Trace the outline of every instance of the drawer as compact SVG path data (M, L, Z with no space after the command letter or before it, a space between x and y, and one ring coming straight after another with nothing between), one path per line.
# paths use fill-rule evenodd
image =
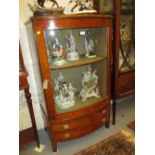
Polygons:
M135 87L135 76L134 72L128 72L130 73L122 74L121 74L119 78L119 82L118 87L119 85L118 89L119 89L120 96L122 96L126 94L134 91Z
M90 125L85 128L77 129L70 131L63 132L59 133L54 133L53 136L54 141L60 142L61 141L65 141L81 137L82 136L86 135L94 131L98 128L102 126L103 124L102 119L99 121L93 121Z
M64 131L68 131L72 130L77 129L85 128L91 125L96 122L102 122L102 124L106 122L107 122L108 115L108 111L109 111L107 107L105 109L105 107L97 111L92 113L76 119L70 121L66 121L62 123L58 124L56 124L52 125L52 129L53 133L64 132Z
M20 77L19 75L19 89L23 89L28 88L28 86L27 77L25 75L21 75Z

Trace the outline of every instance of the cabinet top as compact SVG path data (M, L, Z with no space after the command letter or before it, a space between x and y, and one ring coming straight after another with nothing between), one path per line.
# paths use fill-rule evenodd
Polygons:
M85 14L73 14L69 15L59 14L47 15L39 16L35 16L31 18L31 21L36 20L42 20L57 19L68 19L75 18L73 19L78 18L98 18L111 19L114 17L110 15L93 14L87 14L89 13Z

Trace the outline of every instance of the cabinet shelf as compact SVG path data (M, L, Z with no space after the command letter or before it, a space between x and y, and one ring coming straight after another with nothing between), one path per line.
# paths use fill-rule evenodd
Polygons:
M76 61L69 61L65 64L61 66L51 66L50 69L53 70L65 69L66 68L77 67L90 64L102 61L107 59L107 57L101 56L97 56L93 58L88 58L83 56L81 57L80 58L80 59Z
M75 105L72 107L65 109L60 109L57 105L56 107L56 111L59 115L59 113L64 113L77 110L84 108L88 106L90 106L99 102L104 99L100 97L101 98L90 97L92 98L87 99L86 101L82 102L81 99L77 98L76 100L75 98Z

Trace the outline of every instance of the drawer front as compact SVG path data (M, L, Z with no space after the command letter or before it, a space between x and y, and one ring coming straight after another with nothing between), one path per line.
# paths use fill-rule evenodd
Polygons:
M20 77L19 75L19 89L23 89L28 88L28 86L27 77L25 75L21 75Z
M60 142L61 141L67 141L73 139L78 138L82 136L86 135L94 131L98 128L102 126L103 124L102 119L99 121L93 121L93 123L85 128L72 130L73 131L69 131L58 133L54 133L53 135L54 141Z
M103 124L103 123L107 122L108 115L109 109L106 107L105 107L101 109L96 112L90 114L71 121L67 121L56 125L52 125L52 129L53 133L63 132L70 131L76 129L80 129L85 128L93 124L94 123L99 122Z

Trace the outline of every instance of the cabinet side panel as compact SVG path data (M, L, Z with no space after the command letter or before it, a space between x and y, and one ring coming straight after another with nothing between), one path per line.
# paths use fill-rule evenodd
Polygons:
M118 89L120 96L120 97L128 95L132 93L134 93L135 87L135 76L134 72L126 72L128 73L121 74L119 78L119 91Z
M47 116L47 113L48 115L46 105L43 93L42 85L41 81L40 72L39 66L38 59L37 51L35 41L34 34L33 30L32 25L30 22L28 25L27 23L27 32L29 40L30 51L31 53L33 63L34 61L33 69L35 73L35 81L33 82L36 82L38 92L39 102L40 102L42 107L43 107L43 109Z

